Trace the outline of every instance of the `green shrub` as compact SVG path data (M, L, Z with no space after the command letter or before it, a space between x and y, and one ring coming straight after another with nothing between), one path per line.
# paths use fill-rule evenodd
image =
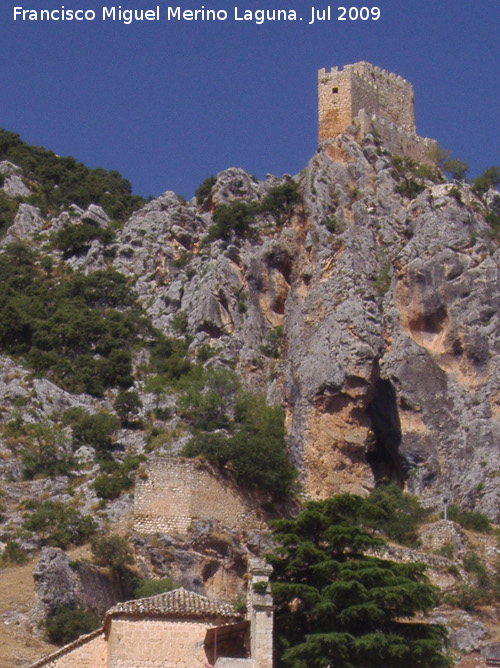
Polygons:
M413 199L425 190L425 185L421 180L426 179L435 180L435 173L430 167L416 163L412 158L403 158L399 156L394 156L392 160L394 178L398 181L398 185L394 188L396 192L410 199Z
M234 609L238 614L246 615L247 611L247 600L245 594L238 594L231 602Z
M25 479L32 480L36 475L47 476L67 475L73 463L72 454L64 429L48 423L36 423L25 427L25 432L29 439L21 448L21 460Z
M334 216L329 216L321 221L321 224L325 226L328 231L332 234L339 234L343 232L345 227L344 223Z
M405 493L394 483L381 485L371 492L366 501L361 512L361 517L364 525L382 532L389 538L401 543L409 545L417 545L417 538L416 531L418 527L428 516L428 511L421 506L417 498Z
M132 547L125 537L116 534L98 537L93 540L91 544L91 549L94 563L104 567L109 567L116 571L123 570L125 567L134 563L134 557Z
M73 225L58 231L54 239L54 246L63 252L65 258L80 255L88 251L93 240L98 240L104 245L108 245L114 241L114 232L109 228L103 228L87 223L83 223L78 225Z
M17 212L18 208L18 202L15 200L9 199L0 194L0 236L8 229L13 222Z
M266 213L270 213L275 219L278 225L282 225L291 214L295 206L300 200L298 188L298 184L291 180L287 180L285 183L271 188L261 202L259 208L259 212Z
M485 218L486 221L490 227L490 235L493 239L500 240L500 210L497 209L496 211L490 211L486 213Z
M350 188L348 192L351 203L353 203L359 198L360 194L361 194L359 189L355 186Z
M490 580L488 572L477 553L473 552L468 552L463 558L463 564L466 571L475 575L479 586L482 587L488 587L490 584Z
M255 222L255 217L259 211L259 205L255 202L246 202L242 200L235 200L228 204L222 204L217 207L213 213L213 224L208 231L207 240L212 241L218 239L229 240L232 233L240 237L245 237L249 235L252 226Z
M21 416L17 415L16 417L8 422L6 422L3 428L3 436L9 440L14 440L16 441L22 437L27 436L27 428L24 424Z
M178 586L169 578L159 579L154 579L134 577L132 580L132 593L132 598L137 599L149 597L173 590Z
M450 174L453 179L458 180L463 180L469 170L469 165L465 162L460 160L454 159L450 159L445 161L443 166L445 171Z
M476 586L466 585L461 585L454 590L447 593L444 597L444 602L452 606L471 612L475 610L477 606L483 603L483 597L482 592L479 591Z
M109 268L105 270L92 272L87 274L75 273L64 286L61 296L72 299L80 299L87 307L110 308L117 308L121 310L127 307L134 307L135 303L129 280L123 275L113 269Z
M165 383L177 380L190 371L191 365L187 356L188 350L188 343L184 340L170 337L166 337L161 334L157 334L155 343L151 347L150 367L152 371L164 377Z
M463 205L463 202L460 190L455 186L453 186L448 192L447 194L455 199L457 203Z
M196 201L198 206L202 206L205 201L209 196L213 187L216 182L216 177L212 175L204 180L196 190L195 193Z
M172 418L172 412L170 408L166 407L155 407L153 410L153 414L156 419L164 421L169 420Z
M454 547L452 543L448 542L441 547L436 550L435 549L435 554L445 557L449 559L453 559L454 557Z
M229 423L228 409L234 402L234 397L239 385L236 375L226 369L206 369L199 376L191 378L186 389L181 394L178 401L178 407L182 416L188 421L195 430L211 431L227 427Z
M276 499L287 497L292 492L297 473L290 463L286 449L283 410L278 406L268 406L263 398L244 394L239 400L236 407L236 418L240 423L231 440L233 466L237 482L258 488L271 494Z
M187 330L188 326L188 315L186 311L178 311L172 319L172 327L181 334L185 334Z
M71 545L79 545L85 542L95 533L98 524L88 515L83 515L75 508L56 501L46 501L40 504L36 504L36 509L23 523L23 528L37 534L42 543L64 549Z
M491 604L498 600L500 592L500 580L499 573L491 574L482 562L479 556L473 552L468 552L463 558L463 568L473 576L474 580L472 585L463 585L446 595L445 599L448 604L470 611L475 610L477 606Z
M238 313L243 314L247 313L248 309L247 304L247 296L244 292L240 292L238 296Z
M211 434L196 434L184 448L183 455L190 457L202 456L222 469L229 466L239 484L260 489L270 494L275 498L284 498L291 494L295 483L296 473L288 458L286 450L283 410L277 406L268 406L264 398L250 393L242 393L236 401L234 422L225 424L231 430L229 436L220 432Z
M266 356L271 358L278 359L281 355L281 350L284 333L283 326L278 326L270 331L265 344L260 347L261 352Z
M377 275L374 281L374 285L375 289L380 296L385 295L389 289L391 284L391 264L387 259L380 264Z
M483 514L479 512L461 511L458 505L449 505L447 512L448 519L459 524L465 529L477 531L483 533L489 533L492 529L489 519Z
M473 182L472 188L475 193L480 196L484 195L491 187L497 187L500 183L500 167L496 166L491 166L493 167L486 168Z
M202 457L219 467L222 471L231 459L233 453L231 441L226 434L220 432L210 433L202 432L194 435L186 445L182 452L183 456L190 457Z
M88 445L95 448L98 453L108 452L113 447L112 435L116 432L120 425L119 419L114 414L104 411L99 412L94 414L90 414L81 409L75 409L71 415L65 419L71 419L73 437L76 447L83 445Z
M133 384L132 367L132 357L130 351L114 348L109 353L106 359L102 361L101 368L101 373L102 379L106 387L113 387L128 388Z
M109 500L117 498L121 495L121 493L132 486L132 481L130 478L119 475L119 473L112 474L108 473L102 473L96 477L92 485L98 497L102 499Z
M436 182L439 182L440 180L435 168L427 164L417 163L414 169L414 174L417 178L426 179Z
M188 265L193 256L193 253L189 251L184 251L174 260L173 264L175 267L179 269L183 268Z
M133 486L134 478L134 473L139 467L141 463L146 459L144 455L132 455L127 457L120 465L113 460L101 460L101 467L103 471L94 481L92 485L98 497L106 500L117 498L124 491L128 490Z
M122 426L127 427L133 427L142 426L137 421L138 416L143 404L137 391L133 390L126 390L120 389L114 402L113 406L120 419Z
M400 194L410 199L416 198L419 194L425 190L425 185L411 178L405 178L402 183L398 184L395 188L395 192Z
M199 363L203 363L207 361L213 357L216 353L216 351L213 347L206 343L203 343L199 348L197 352L197 356Z
M28 560L28 556L25 550L19 546L17 542L9 540L6 544L4 548L0 558L0 562L4 565L13 565L11 564L21 565L25 564Z
M45 624L47 640L52 643L59 645L65 645L76 639L81 635L91 632L100 627L100 619L93 611L73 606L71 607L64 606L59 608L45 620Z

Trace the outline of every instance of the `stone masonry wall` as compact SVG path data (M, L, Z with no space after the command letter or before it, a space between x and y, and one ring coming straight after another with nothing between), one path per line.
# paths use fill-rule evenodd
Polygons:
M204 642L207 629L214 624L203 620L198 622L184 620L174 621L150 618L141 619L121 618L113 618L108 641L109 658L108 663L108 668L205 668L207 659L204 649Z
M256 668L272 668L273 664L273 599L269 583L269 579L273 568L259 559L250 559L249 564L249 579L247 591L247 616L250 622L250 633L251 655ZM267 583L266 592L255 591L255 584Z
M235 486L214 471L193 460L183 460L176 458L170 458L150 463L147 471L147 477L136 481L134 511L135 518L134 527L137 531L151 533L185 533L193 520L200 519L214 519L231 528L258 528L263 526L263 521L248 501Z
M388 122L384 119L380 119L375 115L371 116L362 110L361 110L353 122L359 129L359 142L369 132L375 131L380 137L385 145L389 147L393 155L396 155L409 157L418 162L423 163L434 164L433 155L437 155L437 142L432 139L420 137L415 134L408 133L393 123Z
M355 114L352 107L351 80L346 71L345 75L335 67L329 73L323 68L318 71L318 110L319 132L319 143L327 139L332 139L343 132L351 123Z
M376 115L379 119L395 125L409 134L416 135L413 86L401 77L371 65L365 61L346 66L342 69L333 68L328 72L323 68L318 71L319 121L319 142L333 138L342 133L363 108L368 115Z
M423 163L433 163L432 155L438 144L433 140L417 136L415 123L413 86L401 77L363 61L352 65L346 65L343 69L333 68L328 72L323 68L318 71L318 96L319 142L337 137L354 124L358 129L358 141L362 140L366 133L375 130L394 155L406 156Z

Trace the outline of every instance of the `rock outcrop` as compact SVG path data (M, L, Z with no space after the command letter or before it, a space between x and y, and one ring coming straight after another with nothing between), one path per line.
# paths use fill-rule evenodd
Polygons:
M127 520L133 505L133 475L143 475L160 457L179 455L190 436L177 385L155 386L153 326L167 337L180 337L192 364L235 372L243 386L262 393L284 408L288 453L299 474L303 498L324 498L342 492L368 493L383 479L394 480L434 509L441 509L444 498L466 510L478 510L498 523L499 429L499 251L491 221L500 220L500 197L495 189L479 194L465 182L447 183L437 170L393 159L373 134L358 143L349 129L343 135L322 144L301 174L259 181L238 168L227 169L209 181L206 196L188 202L169 191L142 206L119 227L100 206L67 204L49 215L27 198L20 184L35 186L13 163L1 162L2 196L8 216L1 219L0 253L10 253L10 263L22 262L23 243L35 250L31 267L52 286L102 270L112 269L128 278L137 319L150 318L131 348L130 360L137 400L132 418L117 409L118 387L109 384L91 396L59 388L56 374L44 379L33 373L33 361L49 344L42 334L35 355L23 356L28 348L2 348L0 359L0 469L2 548L14 542L30 556L47 543L47 538L25 530L25 520L44 501L57 502L79 514L93 515L99 527L128 532L135 551L137 572L144 577L168 577L200 593L229 598L239 592L247 557L268 550L270 537L258 531L229 529L210 520L194 522L187 537L132 532ZM39 621L62 606L78 605L103 611L125 594L91 565L73 564L62 550L44 547L35 574L37 597L33 619ZM59 474L26 475L28 458L43 451L45 437L30 430L38 423L61 439L53 448L66 448L68 466ZM92 442L71 433L78 416L104 412L115 425L111 440ZM465 538L449 522L434 526L422 540L463 560L467 549ZM453 646L468 651L479 644L484 628L465 616L457 620ZM432 555L425 560L437 573L444 589L457 585L447 557ZM241 228L216 229L222 211L234 215L240 206ZM85 363L102 362L113 345L106 339L99 350L86 351ZM97 311L105 307L88 286L86 296ZM125 299L113 315L120 324L119 309L130 308ZM235 401L225 406L229 422ZM117 276L108 272L108 287Z
M270 398L283 402L287 411L290 454L301 472L307 496L322 497L341 491L367 492L383 477L393 478L434 506L445 497L497 517L496 477L500 467L498 448L498 254L483 215L485 206L466 184L426 183L419 195L411 198L397 192L399 181L390 159L369 135L361 147L348 134L324 145L297 178L303 201L287 224L280 228L270 215L258 217L258 242L247 240L219 241L203 247L200 242L211 223L210 214L167 193L138 212L126 224L118 241L115 268L136 278L136 288L158 327L170 334L174 314L185 310L193 350L205 343L218 348L221 358L237 367L250 384L268 388ZM209 207L239 199L261 201L276 179L259 184L238 169L220 173L210 195ZM283 328L281 356L268 380L269 365L262 361L261 349L274 329Z
M114 578L91 564L84 562L72 562L69 556L59 548L44 547L41 552L39 561L33 572L33 576L35 583L35 600L32 610L32 620L34 625L64 608L76 607L93 610L102 616L111 607L118 602L126 599L126 591L123 584L118 577Z
M361 146L348 133L322 145L305 170L295 178L301 198L284 220L269 210L255 213L252 234L205 241L215 208L239 200L261 204L271 189L290 180L270 176L261 183L238 168L221 172L201 206L166 192L133 214L107 251L97 239L86 252L65 261L73 268L89 272L111 265L134 281L136 293L155 326L168 335L177 335L176 318L182 311L193 354L204 344L216 354L212 363L234 367L246 384L267 392L269 399L285 406L290 457L299 470L306 496L321 498L342 491L368 492L382 478L392 478L431 505L440 505L443 497L497 519L498 431L500 373L498 365L498 251L484 214L498 205L498 194L492 190L481 198L466 184L419 177L417 190L408 194L400 185L404 180L375 136L367 135ZM47 221L34 206L22 203L1 244L17 239L29 242L42 228L47 233L78 223L107 226L110 221L101 207L75 208ZM18 386L0 387L0 395L6 396ZM272 340L275 349L269 357L262 354Z

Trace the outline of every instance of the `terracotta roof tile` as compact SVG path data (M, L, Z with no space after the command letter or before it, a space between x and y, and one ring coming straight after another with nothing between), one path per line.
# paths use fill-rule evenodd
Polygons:
M106 619L111 616L118 615L143 616L154 616L196 619L211 617L237 618L240 616L234 609L232 605L212 600L206 597L187 590L182 587L171 591L150 597L118 603L106 613Z
M92 640L98 636L104 633L104 628L101 627L88 634L82 635L75 640L52 653L29 665L28 668L41 668L72 651L78 647Z

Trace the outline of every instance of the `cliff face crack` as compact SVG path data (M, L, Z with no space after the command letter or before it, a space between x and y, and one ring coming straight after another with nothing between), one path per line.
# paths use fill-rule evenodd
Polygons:
M377 379L375 386L374 396L367 408L366 412L371 421L374 436L367 452L367 461L372 469L376 482L386 479L393 480L403 487L406 477L406 470L405 461L399 451L402 438L400 421L397 407L395 389L389 380Z

